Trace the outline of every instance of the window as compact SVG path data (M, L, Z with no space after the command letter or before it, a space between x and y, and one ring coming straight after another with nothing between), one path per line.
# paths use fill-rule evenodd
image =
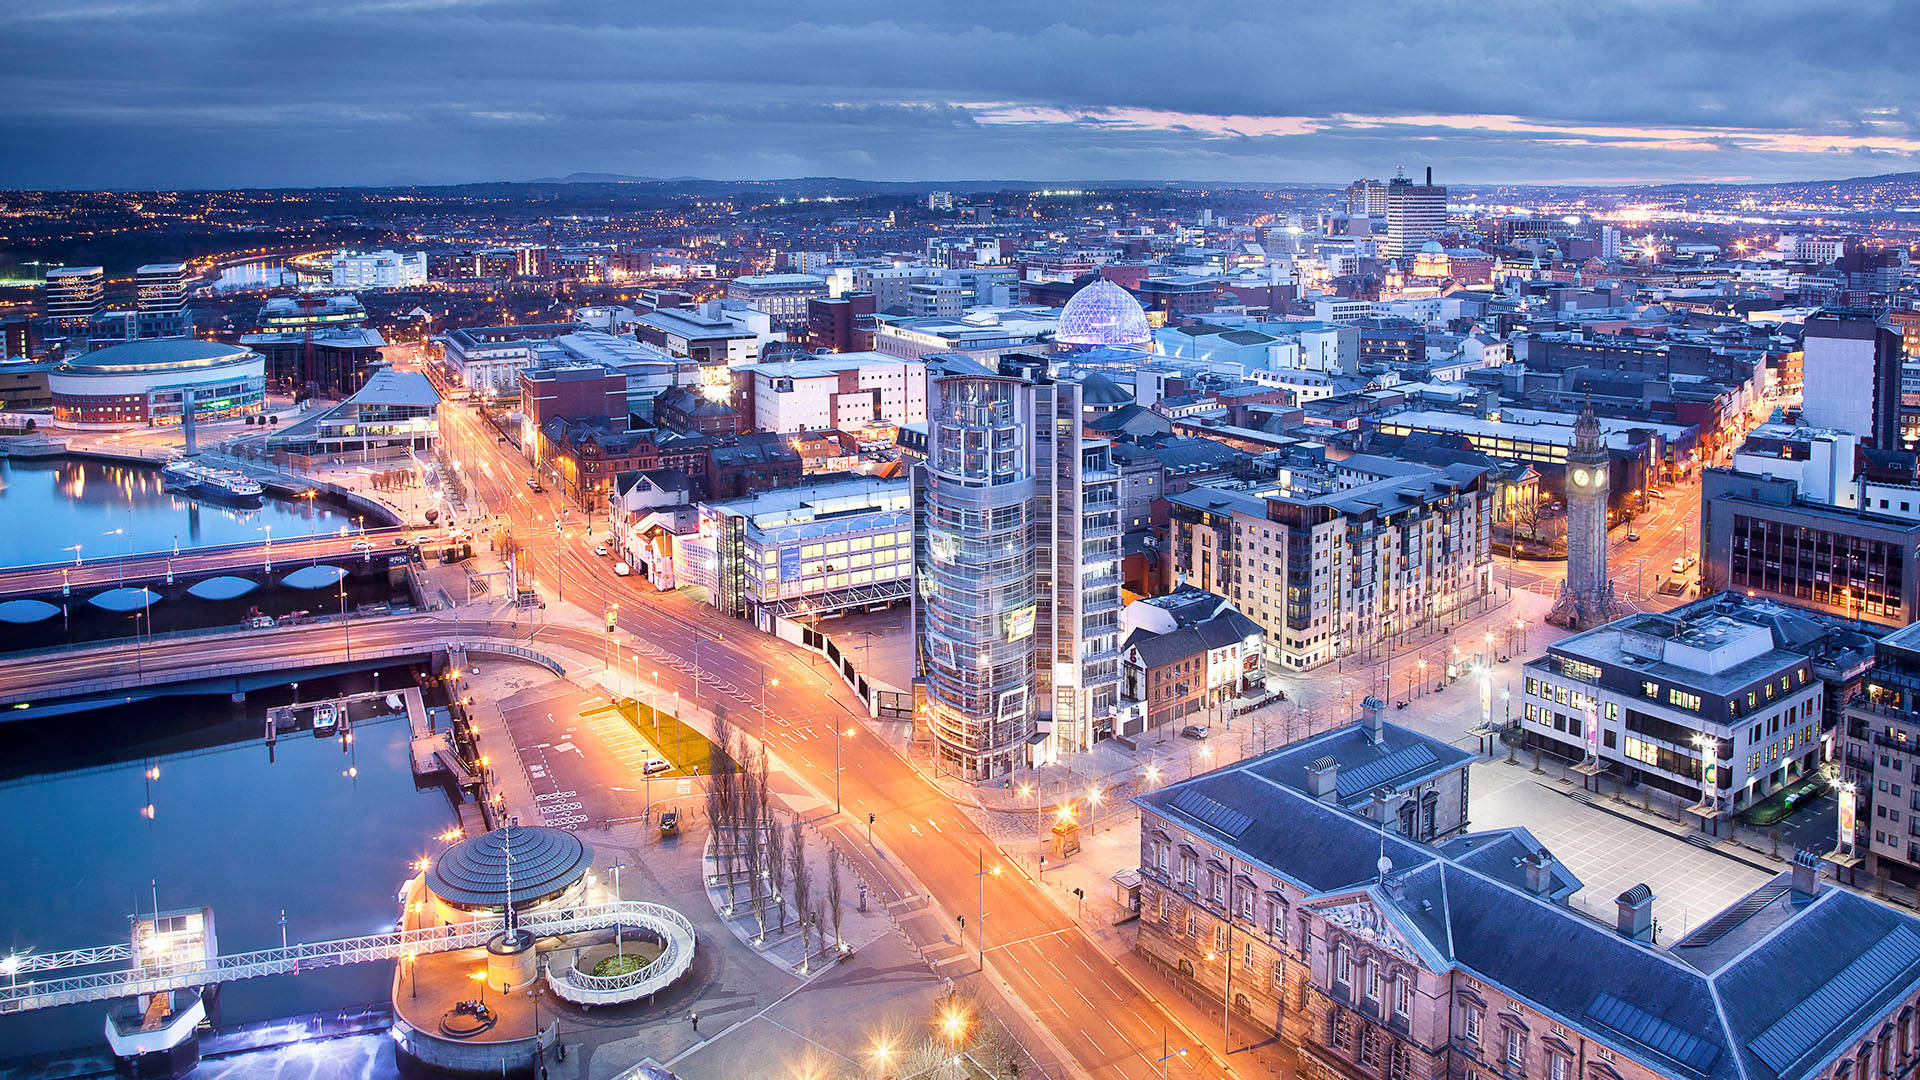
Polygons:
M1197 937L1197 920L1193 912L1189 910L1186 916L1186 932L1188 937Z
M1271 984L1273 989L1279 990L1283 987L1284 979L1284 962L1276 958L1273 962L1271 968Z
M1394 981L1396 990L1394 1012L1402 1018L1410 1018L1413 1001L1413 980L1410 976L1402 975Z
M1558 1054L1549 1054L1549 1080L1568 1080L1569 1066L1568 1059Z
M1221 924L1214 927L1214 944L1213 949L1216 954L1225 953L1227 946L1227 928L1225 924Z
M1351 1048L1351 1030L1348 1018L1345 1013L1336 1009L1330 1019L1330 1042L1336 1049L1345 1050Z
M1346 944L1337 945L1334 951L1335 982L1351 987L1352 981L1351 957Z
M1675 689L1670 688L1668 692L1668 700L1671 705L1691 711L1699 711L1701 704L1701 699L1699 695Z
M1242 963L1244 968L1251 970L1254 964L1254 952L1252 940L1249 940L1243 943L1243 954Z
M1377 1002L1381 1000L1381 977L1378 963L1370 959L1365 962L1365 995L1371 1001Z
M1404 1044L1396 1042L1391 1049L1389 1059L1388 1080L1408 1080L1410 1073L1410 1057Z
M1287 909L1285 905L1275 901L1270 901L1271 919L1271 934L1283 944L1286 939L1286 930Z
M1241 916L1249 921L1254 919L1255 903L1254 891L1251 887L1242 889L1241 894Z
M1641 690L1644 696L1648 698L1657 700L1659 696L1659 692L1660 688L1658 683L1653 681L1644 681L1641 685Z
M1524 1072L1525 1060L1524 1037L1517 1029L1508 1028L1506 1032L1505 1063L1508 1069L1517 1072Z
M1481 1015L1478 1009L1471 1007L1466 1007L1463 1011L1463 1036L1468 1042L1478 1044L1481 1037Z
M1357 1058L1360 1065L1368 1069L1377 1068L1378 1062L1379 1038L1374 1030L1370 1027L1362 1025L1359 1032L1359 1044Z
M1217 871L1210 870L1208 875L1209 883L1209 891L1215 905L1221 907L1225 907L1225 880L1223 875Z

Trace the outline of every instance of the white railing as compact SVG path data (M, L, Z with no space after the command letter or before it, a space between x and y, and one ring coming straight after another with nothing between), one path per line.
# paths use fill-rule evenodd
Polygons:
M630 1002L657 992L672 984L692 965L696 933L690 921L676 911L648 904L655 909L655 918L638 918L632 923L659 933L666 941L661 955L640 969L614 976L600 976L574 969L559 975L548 969L547 982L557 995L576 1004L591 1005Z
M50 980L19 980L0 988L0 1014L97 1001L258 977L334 967L355 963L391 960L414 954L452 951L483 946L504 928L498 917L471 923L290 946L167 965L89 974ZM621 901L535 913L521 913L518 927L539 937L594 931L624 925L669 926L686 934L685 964L691 961L692 925L671 909L641 901Z

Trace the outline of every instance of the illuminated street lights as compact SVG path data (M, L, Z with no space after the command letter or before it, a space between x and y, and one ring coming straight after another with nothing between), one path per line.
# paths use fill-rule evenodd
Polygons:
M981 970L984 971L985 942L984 937L984 881L987 876L999 877L1002 867L997 863L991 870L984 865L984 849L977 852L978 868L975 875L977 886L977 924L976 935L978 943Z
M841 812L841 741L842 733L837 724L834 730L835 740L835 814ZM855 734L855 730L850 727L844 732L849 738Z

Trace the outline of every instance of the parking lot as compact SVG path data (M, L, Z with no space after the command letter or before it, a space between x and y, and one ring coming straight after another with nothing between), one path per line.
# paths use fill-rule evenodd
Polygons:
M607 699L560 681L519 692L499 702L519 754L543 825L573 829L639 819L667 804L688 805L702 796L692 768L645 775L645 762L655 758L675 759L675 748L669 745L664 752L643 735ZM680 758L705 763L707 745L702 738L698 747L685 741L679 749Z

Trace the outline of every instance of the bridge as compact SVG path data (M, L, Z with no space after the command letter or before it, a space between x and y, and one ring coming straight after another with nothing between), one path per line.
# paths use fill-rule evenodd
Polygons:
M172 964L150 964L125 969L36 979L35 974L134 961L132 945L114 945L11 958L0 963L11 984L0 988L0 1014L101 1001L247 979L482 947L505 928L503 916L460 925L435 927L247 952ZM667 944L661 956L643 968L620 978L619 988L593 986L595 990L617 989L626 1001L659 990L674 981L692 963L695 932L685 917L669 908L643 901L621 900L541 912L518 912L515 925L538 938L638 926L658 932ZM550 981L567 977L549 974Z
M296 626L182 632L76 648L61 647L13 653L0 657L0 722L172 694L237 693L285 683L291 674L355 671L378 663L420 661L448 648L516 656L564 674L561 663L525 645L526 625L497 620L445 618L416 613L402 616L350 617L329 616Z

